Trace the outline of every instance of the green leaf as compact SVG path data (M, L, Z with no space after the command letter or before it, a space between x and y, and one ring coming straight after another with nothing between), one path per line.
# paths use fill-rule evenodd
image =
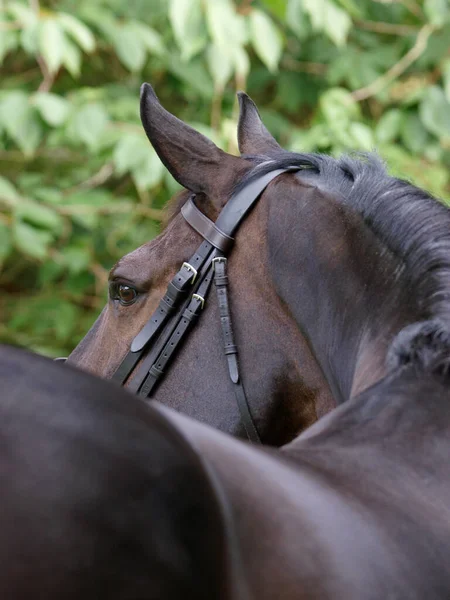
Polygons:
M360 150L369 151L373 150L374 146L374 137L371 129L366 125L362 123L355 123L350 123L349 129L349 133L352 138L352 147Z
M150 144L144 135L132 134L125 134L119 141L115 148L113 158L117 174L122 175L136 167L147 160L150 152Z
M0 40L0 63L1 65L6 55L16 48L18 44L18 37L16 31L1 31Z
M49 246L53 238L50 232L41 230L21 221L15 221L13 227L13 238L15 247L21 252L36 259L42 260L46 258Z
M273 72L277 70L278 64L281 57L283 42L282 37L277 27L271 19L263 12L254 8L250 14L250 28L252 44L256 53L269 70Z
M449 102L450 104L450 59L445 59L447 60L443 61L442 67L442 71L443 83L444 91L447 102Z
M338 46L344 45L351 27L351 20L347 12L340 8L331 0L303 0L303 7L310 17L313 28L317 31L323 32Z
M0 203L3 201L10 206L13 206L17 204L20 198L19 194L13 184L7 179L1 176L0 177Z
M0 119L6 132L25 154L31 155L38 145L42 136L42 129L34 109L29 100L28 96L23 91L12 91L6 95L0 103Z
M286 23L295 34L302 40L306 37L309 32L309 28L306 15L303 9L303 0L288 0L286 11Z
M67 38L65 38L64 43L63 63L66 68L73 77L76 78L80 75L82 57L79 48L72 42Z
M6 259L10 253L12 248L12 238L10 228L4 223L0 222L0 263Z
M441 139L450 137L450 104L446 99L443 89L437 86L432 86L426 90L426 93L420 105L419 112L421 120L426 129Z
M133 72L140 71L144 65L146 57L146 47L140 35L137 35L133 27L126 24L119 28L114 38L114 45L119 59L126 68Z
M398 137L402 125L403 113L397 109L392 109L383 114L378 123L375 129L375 135L377 142L382 144L390 142L394 140Z
M22 201L16 205L14 212L15 218L20 221L29 223L36 227L45 229L57 233L62 229L63 222L61 216L54 210L46 206L30 201Z
M39 111L43 119L50 125L55 127L61 125L66 121L70 108L69 102L60 96L51 93L39 92L34 95L34 104Z
M106 112L101 104L93 103L84 106L75 114L72 125L74 133L76 132L77 137L89 147L94 148L97 144L98 139L105 129L109 120Z
M207 62L209 70L218 89L222 90L232 75L234 66L232 58L216 44L210 44L207 50Z
M86 53L90 53L94 51L95 47L95 39L93 34L87 26L78 19L67 13L58 13L58 19L64 29Z
M49 19L44 19L39 28L39 49L48 68L51 73L56 73L59 69L63 62L65 47L65 39L64 32L61 25L56 19L48 18Z
M403 116L400 135L401 135L401 140L408 150L419 155L423 153L428 142L429 136L420 119L417 113L407 113Z
M134 30L136 34L141 40L146 49L151 53L158 56L162 56L166 50L161 36L157 31L145 24L137 21L129 22L129 27Z
M88 269L92 259L91 253L88 247L76 246L68 246L62 250L61 255L63 264L71 273L76 274Z
M234 45L243 46L248 40L248 34L246 25L246 21L242 15L237 14L235 4L230 0L214 0L214 2L209 2L205 3L207 20L208 30L214 42L223 48Z
M249 57L246 51L240 46L236 45L233 49L233 61L235 68L236 73L245 79L250 71L251 66Z
M261 3L267 8L269 12L275 14L279 19L283 19L286 8L285 4L285 0L262 0Z
M132 170L132 176L135 183L138 188L141 189L153 188L157 186L162 182L164 175L164 167L155 151L150 146L149 149L148 158L136 166Z
M341 124L344 125L352 120L360 118L360 111L359 106L348 91L341 88L332 88L320 96L320 105L322 113L326 121L331 125Z
M424 5L424 11L429 20L430 23L438 27L442 27L449 20L450 14L450 4L449 0L425 0Z
M206 42L206 30L202 13L202 4L201 0L169 0L169 17L175 39L181 51L181 59L187 61L197 54L204 46Z

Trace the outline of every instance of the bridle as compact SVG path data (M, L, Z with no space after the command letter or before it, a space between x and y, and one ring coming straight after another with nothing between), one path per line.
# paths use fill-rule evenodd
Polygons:
M235 240L232 236L269 183L280 174L299 170L300 166L289 166L285 168L277 168L255 178L231 197L221 211L215 223L206 217L195 205L193 195L183 206L180 212L189 225L203 237L203 241L188 262L184 262L170 283L158 306L148 321L133 340L129 351L111 379L123 386L141 360L137 371L126 388L144 398L150 398L158 382L162 379L182 342L198 319L204 307L208 293L214 280L217 294L224 347L229 376L232 383L243 426L250 442L262 443L252 417L239 370L238 351L234 337L228 294L227 256ZM267 162L255 168L260 170Z

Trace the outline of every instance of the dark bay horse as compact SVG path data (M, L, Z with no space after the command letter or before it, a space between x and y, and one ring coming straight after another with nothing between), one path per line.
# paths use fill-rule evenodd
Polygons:
M439 322L430 322L427 327L413 324L401 332L389 353L388 374L373 386L337 408L281 450L258 447L236 439L156 403L151 406L109 382L16 349L0 348L0 446L2 453L0 472L0 597L23 600L33 597L125 600L186 598L282 600L373 600L396 598L446 600L450 597L450 485L449 470L450 438L450 331Z
M72 363L107 378L112 377L131 344L157 306L168 283L182 262L189 259L202 239L179 213L193 191L196 204L203 214L214 220L231 197L272 171L295 166L299 171L278 175L261 194L258 203L240 227L229 260L230 299L242 377L255 425L265 443L279 445L291 439L337 403L356 395L384 376L387 347L406 324L447 315L450 297L450 213L443 205L408 183L388 176L376 156L336 159L322 155L289 153L281 149L261 122L256 107L246 95L240 94L241 111L238 132L241 157L230 156L165 110L147 83L141 95L141 116L146 133L168 170L189 192L182 193L172 207L171 221L159 237L121 259L111 272L111 298L97 321L69 358ZM212 294L201 318L152 397L166 405L230 433L242 434L241 421L223 355L217 301Z

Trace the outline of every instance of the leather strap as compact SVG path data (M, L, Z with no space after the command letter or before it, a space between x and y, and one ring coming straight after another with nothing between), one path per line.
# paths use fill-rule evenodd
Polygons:
M131 352L137 352L143 349L151 340L167 321L169 316L176 310L182 300L187 297L189 291L196 278L198 272L208 258L213 247L207 242L203 242L192 257L190 258L188 263L183 263L181 268L169 284L166 291L157 308L141 331L136 336L133 340L131 346Z
M255 443L261 443L260 438L251 415L249 406L240 377L238 365L238 351L234 338L228 294L227 258L223 257L218 257L213 259L213 263L215 272L214 280L216 288L224 343L224 350L227 361L230 378L232 382L242 422L249 440Z
M221 231L227 235L232 236L243 220L249 211L256 202L261 194L272 180L281 174L287 172L291 172L300 170L299 166L289 166L289 167L273 170L256 179L244 187L225 204L218 217L215 224Z
M196 322L204 306L213 278L213 266L211 265L196 293L192 294L189 304L183 312L174 331L160 353L157 359L151 367L139 391L139 396L148 397L151 393L154 387L164 374L167 367L184 340L187 333Z
M190 296L180 306L175 316L169 321L161 334L152 342L150 350L139 366L138 370L130 382L128 386L129 391L137 393L146 378L151 367L157 359L163 348L169 339L176 327L182 314L187 307L190 301ZM218 251L214 249L199 272L195 281L191 289L192 294L197 292L210 267L212 260Z
M188 201L182 206L181 213L184 218L189 224L196 231L211 244L226 254L230 250L234 242L235 239L225 234L209 219L197 208L192 197L190 197Z

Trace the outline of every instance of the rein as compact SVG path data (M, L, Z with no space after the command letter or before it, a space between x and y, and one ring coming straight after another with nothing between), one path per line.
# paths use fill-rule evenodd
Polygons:
M228 293L227 255L231 250L234 240L232 236L269 183L281 173L299 171L298 165L273 170L253 180L230 198L220 213L215 223L206 217L194 204L195 195L190 197L181 210L182 216L193 229L205 239L188 262L184 262L178 272L169 284L166 291L154 313L133 340L129 351L111 379L123 386L139 362L139 368L127 386L129 390L145 398L150 398L157 383L162 379L182 342L198 319L205 305L208 293L214 280L217 293L224 348L229 374L233 387L242 422L249 440L256 443L262 443L252 417L239 370L238 353L233 331Z

